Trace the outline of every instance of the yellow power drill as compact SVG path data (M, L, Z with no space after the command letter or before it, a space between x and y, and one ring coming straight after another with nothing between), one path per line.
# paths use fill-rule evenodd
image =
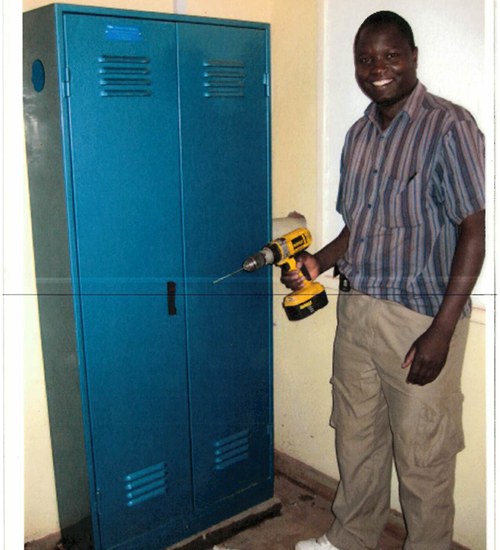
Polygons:
M287 271L297 269L295 255L308 248L312 241L311 232L306 228L298 228L267 244L258 252L245 260L240 271L254 272L267 265L273 264L282 268ZM311 315L328 304L328 300L325 289L320 283L312 282L309 273L304 265L300 270L306 279L305 286L299 290L292 292L284 298L283 306L289 320L293 321L303 319ZM217 282L227 277L222 277Z

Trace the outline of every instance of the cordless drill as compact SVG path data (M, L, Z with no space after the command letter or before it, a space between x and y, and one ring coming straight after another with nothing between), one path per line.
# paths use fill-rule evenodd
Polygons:
M286 271L297 269L295 257L298 253L308 248L312 241L311 232L306 228L298 228L267 244L258 252L245 260L242 267L243 271L252 272L271 264L281 267ZM300 270L306 279L304 287L291 293L284 298L283 306L289 320L293 321L303 319L311 315L328 304L328 300L325 289L320 283L312 282L310 275L304 265Z

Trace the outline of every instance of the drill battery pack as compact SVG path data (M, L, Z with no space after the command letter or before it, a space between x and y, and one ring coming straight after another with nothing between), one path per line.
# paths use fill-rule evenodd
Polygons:
M284 298L283 306L287 316L290 321L296 321L301 320L311 315L328 304L328 300L326 292L324 288L321 284L312 282L306 288L293 292Z

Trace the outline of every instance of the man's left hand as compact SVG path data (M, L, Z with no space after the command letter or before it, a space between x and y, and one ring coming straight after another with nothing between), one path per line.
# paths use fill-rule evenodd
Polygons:
M448 353L451 338L446 335L435 327L431 326L428 330L421 335L413 344L405 358L402 368L406 368L411 365L409 373L406 382L412 384L423 386L434 381L440 374L445 364Z

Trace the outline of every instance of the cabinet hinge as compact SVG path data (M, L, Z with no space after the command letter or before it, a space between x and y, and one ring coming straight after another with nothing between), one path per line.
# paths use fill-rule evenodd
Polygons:
M265 97L270 97L270 74L268 73L264 73L263 78L263 82L265 89Z
M97 513L100 517L101 513L101 494L100 489L97 489L95 495L96 493L96 507Z
M69 98L70 96L70 71L68 67L66 67L64 71L63 82L62 80L63 88L63 93L65 98Z

